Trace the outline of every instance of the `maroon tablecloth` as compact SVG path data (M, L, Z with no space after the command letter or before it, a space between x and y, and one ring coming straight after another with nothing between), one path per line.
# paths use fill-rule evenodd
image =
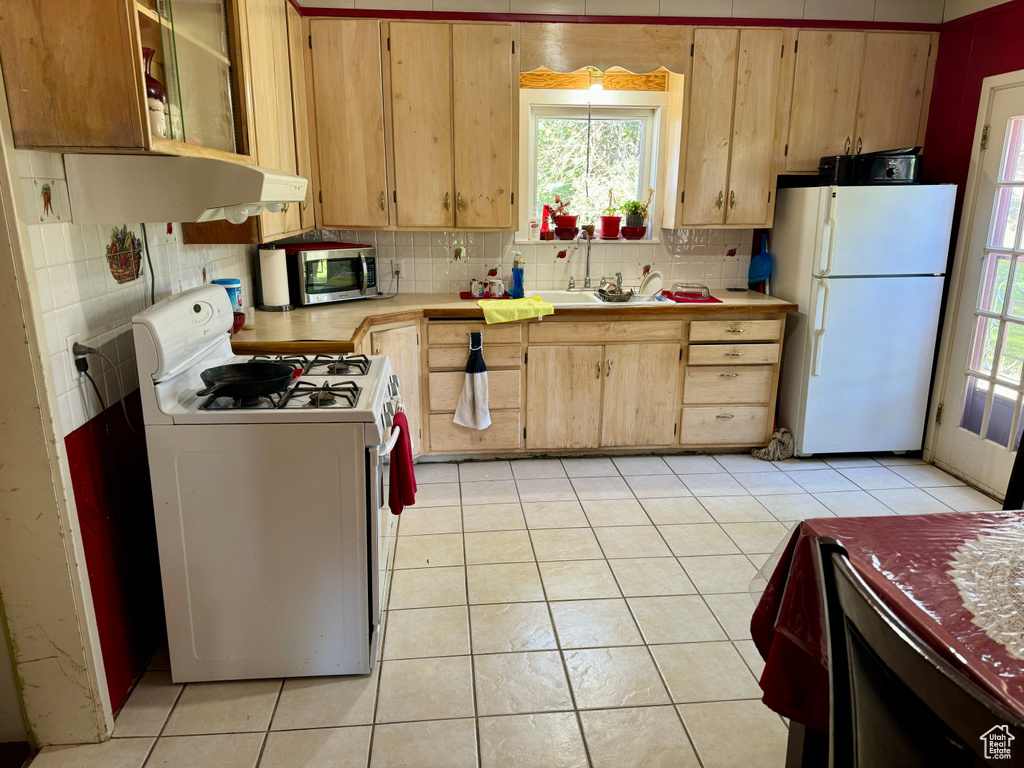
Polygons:
M782 549L751 621L752 637L766 663L760 682L764 703L777 712L807 726L827 733L829 716L829 682L824 607L814 560L817 539L828 536L839 541L849 554L851 564L893 611L952 664L980 684L1012 711L1024 718L1024 661L1013 656L1002 643L993 640L965 606L961 590L949 573L958 547L991 533L976 546L992 548L992 558L1004 557L1007 549L1024 542L1024 512L979 513L807 520L798 525Z

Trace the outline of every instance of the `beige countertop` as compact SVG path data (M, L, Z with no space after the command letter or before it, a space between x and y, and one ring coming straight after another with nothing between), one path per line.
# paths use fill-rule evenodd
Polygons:
M375 326L424 318L482 318L483 312L474 300L464 300L453 294L401 294L393 299L356 301L320 306L298 308L290 312L256 312L256 329L240 331L233 339L232 346L238 354L259 353L305 352L338 353L354 351L365 333ZM773 313L796 311L795 304L751 291L741 293L722 290L710 292L723 303L713 304L676 304L668 302L653 304L590 304L571 307L556 307L554 316L549 316L547 320L570 317L577 319L583 316L712 316L720 314Z

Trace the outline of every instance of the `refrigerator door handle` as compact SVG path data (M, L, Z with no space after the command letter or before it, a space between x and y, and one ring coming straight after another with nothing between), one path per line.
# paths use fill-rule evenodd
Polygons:
M812 371L812 376L818 376L820 372L821 357L823 342L823 337L827 329L830 294L830 283L828 279L820 279L824 293L822 311L821 326L814 331L814 351Z
M822 277L829 277L832 273L836 236L836 230L835 211L837 202L837 187L832 185L829 189L830 198L828 205L828 211L827 222L829 229L829 240L826 265L821 274Z

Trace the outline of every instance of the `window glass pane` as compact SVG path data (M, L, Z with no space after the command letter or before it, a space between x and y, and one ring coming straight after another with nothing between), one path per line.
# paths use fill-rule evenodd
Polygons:
M1013 418L1017 405L1017 392L1007 387L1002 387L997 384L994 389L990 407L990 412L988 424L985 433L984 438L1005 446L1008 442Z
M1015 385L1020 382L1022 367L1024 367L1024 326L1011 322L1007 322L998 363L997 377L1002 380Z
M1024 187L1003 187L997 191L993 207L990 247L1008 249L1012 249L1016 246L1022 199L1024 195Z
M991 373L995 355L1000 323L997 319L978 316L971 360L971 369L987 374Z
M1007 129L1006 143L1002 160L1002 167L1000 171L999 180L1004 183L1017 182L1024 182L1024 117L1015 117L1010 120Z
M1002 310L1010 271L1011 261L1010 255L998 254L987 254L983 268L979 290L978 309L999 314ZM1024 281L1024 274L1020 277Z
M588 122L586 118L539 117L537 121L536 178L536 216L542 213L544 204L553 202L556 195L564 202L570 202L569 213L580 216L579 223L595 223L607 205L610 190L617 205L628 200L646 200L646 191L641 191L644 120L639 118L620 119L596 117L590 122L589 153L588 159Z
M960 423L960 427L980 435L989 384L985 381L972 377L968 377Z

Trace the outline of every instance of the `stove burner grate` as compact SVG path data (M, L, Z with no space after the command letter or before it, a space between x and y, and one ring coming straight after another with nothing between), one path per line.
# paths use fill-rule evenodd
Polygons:
M320 385L310 382L300 380L288 393L285 397L281 407L285 406L293 401L301 403L300 407L311 408L355 408L362 390L352 380L333 384L326 382Z
M272 409L281 408L287 397L282 394L272 394L259 397L247 398L234 398L223 396L213 395L209 397L199 406L199 410L231 410L254 409Z
M371 362L367 356L362 354L345 356L341 355L334 357L327 355L318 354L308 363L303 372L308 375L365 375L370 371Z
M278 355L274 356L262 354L256 354L247 362L279 362L285 364L290 365L297 370L304 372L310 363L309 358L304 355Z

